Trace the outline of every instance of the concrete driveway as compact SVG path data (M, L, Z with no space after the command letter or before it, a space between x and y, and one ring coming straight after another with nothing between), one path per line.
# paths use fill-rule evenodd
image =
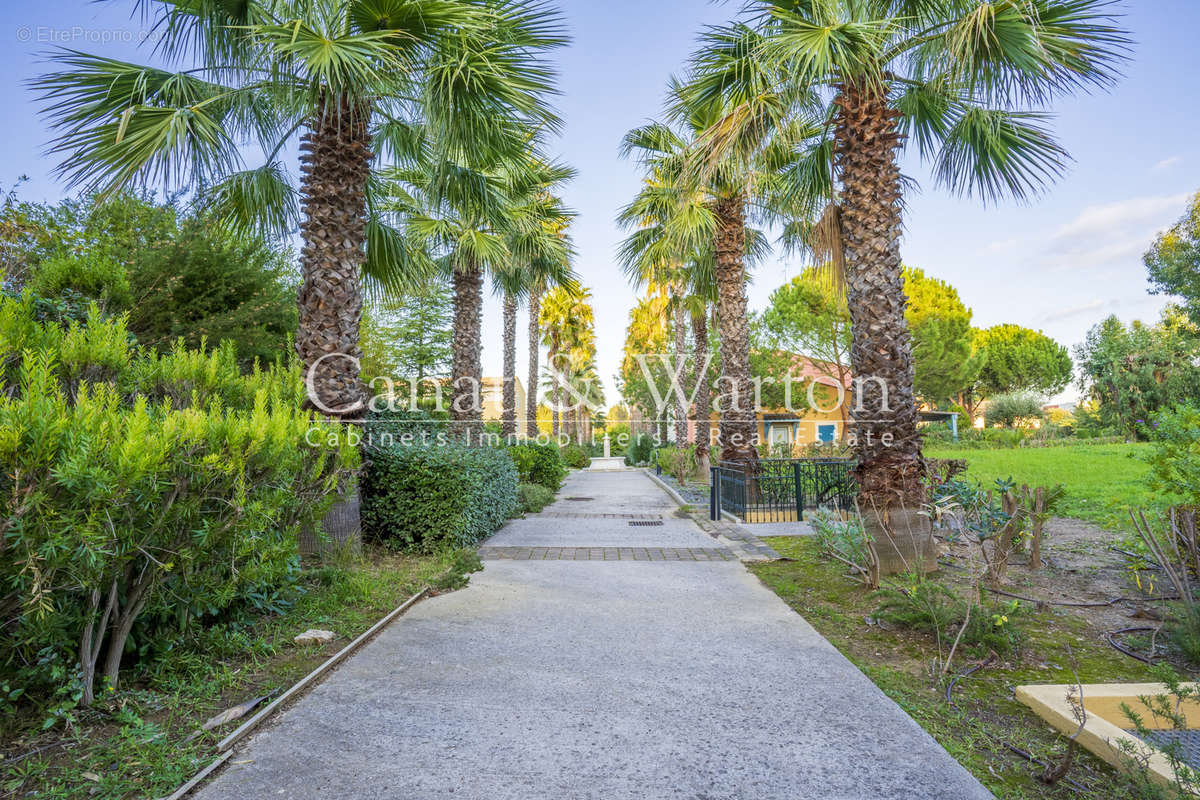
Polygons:
M844 799L893 798L969 800L991 796L925 732L806 623L689 519L676 517L672 500L641 472L573 473L557 502L540 515L511 523L484 544L485 566L466 589L418 604L248 744L198 796L206 800L285 798L547 798Z

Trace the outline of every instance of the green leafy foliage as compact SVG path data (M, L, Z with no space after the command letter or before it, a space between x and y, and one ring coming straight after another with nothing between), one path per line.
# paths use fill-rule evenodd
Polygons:
M591 459L586 449L582 446L575 444L570 444L562 448L561 453L561 457L563 462L567 467L575 469L587 469L590 465Z
M904 270L904 284L908 302L906 317L911 333L915 373L914 388L919 396L932 403L940 403L958 395L975 384L987 358L973 347L972 312L962 302L955 288L944 281L925 275L921 269L909 267Z
M372 445L364 448L364 467L361 482L361 517L364 537L406 550L433 552L449 547L465 547L474 545L503 525L517 507L518 471L505 449L468 446L447 441L413 444Z
M636 466L648 463L651 457L655 447L655 438L646 434L640 434L632 439L627 449L625 458L627 465Z
M695 476L698 466L695 446L672 446L659 448L655 452L655 457L658 465L682 486Z
M134 304L130 312L130 329L142 343L165 351L179 338L194 349L204 343L232 342L242 360L272 361L287 349L288 336L294 332L297 322L295 279L289 250L279 248L258 237L234 234L202 216L184 216L171 236L136 254L129 269Z
M1015 392L1028 392L1051 396L1060 393L1070 382L1073 372L1073 363L1067 349L1043 333L1012 324L1001 324L975 333L974 343L984 360L979 376L975 393L983 397Z
M1034 394L1018 392L998 395L989 399L985 414L986 423L990 426L1001 426L1006 428L1027 427L1044 416L1042 398Z
M552 491L558 491L567 474L558 448L553 445L534 442L527 442L506 448L516 468L521 482L538 484Z
M451 362L451 295L447 282L443 280L434 280L421 289L398 296L387 295L367 301L360 330L360 345L363 352L362 371L367 381L377 376L416 381L447 378ZM418 387L426 391L431 387Z
M1159 236L1144 258L1153 292L1182 298L1188 315L1194 324L1200 325L1200 193L1190 201L1187 211L1177 223Z
M95 301L108 313L129 312L128 330L141 342L165 353L181 338L191 349L231 340L242 362L272 362L287 350L287 339L296 327L296 281L288 249L256 235L233 232L205 211L184 209L171 202L156 202L152 197L126 193L103 200L93 198L50 205L15 203L0 209L0 242L12 263L5 270L22 271L20 282L46 305ZM81 318L65 309L64 318Z
M1151 437L1150 420L1161 411L1200 396L1200 331L1175 309L1168 308L1157 325L1147 325L1137 321L1127 326L1113 315L1090 330L1084 343L1076 348L1076 356L1080 364L1081 386L1097 405L1098 423L1144 439Z
M1181 502L1190 506L1200 508L1200 409L1190 404L1160 413L1156 421L1156 439L1147 460L1150 467L1150 486L1166 499Z
M36 266L27 287L41 297L59 297L65 292L75 292L85 297L100 302L107 310L126 311L132 303L132 289L124 266L99 253L88 253L77 256L65 253L57 253Z
M881 588L875 595L879 603L875 613L877 618L896 625L930 634L942 645L946 645L961 633L960 645L983 652L990 650L1003 654L1013 651L1025 637L1019 622L1020 605L1016 601L1001 605L968 608L967 602L951 589L938 581L911 575L902 581Z
M353 450L302 408L304 388L298 366L274 366L244 376L230 345L208 354L177 347L165 355L131 347L124 318L104 318L93 305L85 324L38 323L33 299L0 299L0 356L3 360L0 431L6 557L0 561L0 610L6 623L0 631L0 674L19 669L30 692L59 707L90 700L97 661L106 644L105 682L114 687L122 664L154 657L156 646L189 626L205 626L243 608L279 603L278 591L293 582L297 564L297 530L323 513L356 460Z
M519 483L518 488L518 514L537 514L554 501L555 495L554 491L540 484L526 483Z

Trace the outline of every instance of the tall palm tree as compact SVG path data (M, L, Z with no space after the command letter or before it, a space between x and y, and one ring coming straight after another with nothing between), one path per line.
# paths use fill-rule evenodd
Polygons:
M1116 78L1129 41L1106 0L754 0L758 30L727 29L720 34L742 48L738 58L703 54L694 61L689 94L695 103L735 95L734 109L714 136L727 150L739 140L754 139L758 87L749 86L731 65L753 61L784 77L796 95L805 94L828 122L791 175L792 195L815 205L809 240L821 263L828 255L843 270L853 329L851 363L860 383L855 405L857 477L863 502L877 508L916 507L924 500L924 472L914 399L911 345L906 324L900 249L905 183L899 164L909 143L933 166L936 181L954 192L993 200L1005 196L1026 199L1062 173L1068 157L1049 131L1044 110L1055 99L1083 88L1109 86Z
M572 351L585 348L590 340L594 340L594 315L589 301L591 296L588 290L577 286L568 285L557 287L547 293L540 307L539 326L542 333L542 342L547 348L547 373L550 378L552 398L551 406L554 413L553 434L557 437L562 429L563 411L566 407L565 375L568 371Z
M502 436L516 437L518 425L516 417L516 335L518 304L521 298L528 296L531 306L546 282L565 283L574 280L570 268L573 251L566 229L573 215L551 191L553 185L574 175L573 171L561 171L555 175L543 174L544 182L532 187L514 214L508 244L513 260L508 269L494 276L497 291L503 296L503 391ZM536 383L532 383L533 420L536 428ZM531 318L536 325L536 315L531 313Z
M62 68L35 80L52 126L61 133L51 150L64 158L58 170L73 185L108 191L131 184L163 182L179 189L192 189L234 224L286 235L303 216L297 353L308 368L311 402L332 415L356 415L366 395L358 374L358 331L362 307L361 272L396 288L427 264L375 207L371 177L381 161L409 148L413 127L428 125L446 151L481 158L520 148L523 126L556 124L545 100L554 80L540 53L563 42L557 13L528 0L416 0L394 5L371 0L252 0L248 2L138 3L157 12L163 55L195 61L174 72L64 49L51 59ZM280 155L299 137L300 182L294 183ZM251 140L264 155L261 165L244 169L243 144Z
M730 114L733 98L718 94L702 96L685 84L672 82L668 110L683 132L657 121L629 133L622 146L623 155L636 155L647 171L677 192L681 221L667 221L671 249L695 256L712 252L721 340L721 459L736 462L757 462L755 393L750 376L750 337L746 298L746 260L762 244L747 223L775 218L783 180L797 155L797 147L809 137L816 122L806 118L778 119L762 114L756 130L768 145L752 149L730 148L711 134ZM739 67L751 67L764 85L770 81L755 64L745 64L734 44L718 38L708 45L718 59L738 58ZM775 106L791 108L792 104L773 94Z
M722 460L738 462L756 461L756 412L750 370L746 288L748 263L767 250L766 239L748 226L748 217L771 220L783 177L793 155L793 146L808 135L808 128L796 124L773 126L767 137L773 146L748 153L722 152L719 159L711 159L712 144L701 135L721 122L727 109L722 98L696 100L684 93L686 87L672 82L669 109L681 124L682 132L658 121L629 132L622 143L622 155L635 155L654 178L623 214L623 222L642 225L625 244L625 261L633 264L685 262L693 276L702 266L709 268L716 294L721 334L721 430ZM694 165L702 160L707 168L698 171Z
M573 173L570 169L541 160L532 153L524 153L481 170L461 163L431 167L425 163L384 173L391 183L395 200L390 207L405 219L409 236L440 255L452 281L454 302L453 354L450 413L461 429L469 430L481 420L483 282L488 273L501 288L525 264L544 261L562 265L569 256L564 238L542 232L548 213L564 213L558 203L537 196Z
M573 400L569 413L572 419L573 439L581 442L587 439L590 433L590 421L594 409L603 409L605 404L605 396L598 375L593 337L572 350L562 377L565 384L571 388Z
M666 288L670 312L673 318L673 380L682 387L686 356L687 311L685 304L687 281L685 259L690 255L672 240L672 226L683 211L694 210L682 201L678 187L653 176L647 180L634 200L619 212L618 221L625 228L636 228L621 244L617 255L627 277L637 290L644 289L653 283ZM687 427L685 399L682 393L673 393L675 440L681 446L687 439Z

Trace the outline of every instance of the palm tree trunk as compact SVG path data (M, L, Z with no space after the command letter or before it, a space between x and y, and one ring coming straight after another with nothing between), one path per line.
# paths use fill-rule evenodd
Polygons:
M924 500L925 463L922 459L913 387L914 373L910 337L905 317L906 307L899 242L902 231L902 191L898 155L901 138L896 126L899 113L891 109L882 93L850 85L844 88L837 101L836 162L842 185L841 215L847 268L847 297L852 325L851 365L859 385L854 406L856 456L859 462L856 471L861 500L877 508L918 508Z
M674 376L676 383L683 387L685 371L687 315L680 296L676 295L674 305L674 357L675 363ZM674 405L676 446L683 447L687 442L687 412L684 395L680 393L675 395Z
M757 462L758 456L755 446L756 428L756 414L749 359L749 333L744 263L745 243L745 200L740 197L718 199L715 208L717 227L714 245L715 251L723 385L720 430L721 460L735 462Z
M517 403L516 392L516 338L517 316L517 299L507 291L504 297L503 346L504 350L503 361L503 392L502 435L506 440L515 436L517 431L516 408Z
M529 303L529 319L528 326L529 352L526 393L526 437L535 438L539 435L537 420L537 392L539 373L539 363L540 329L539 322L541 299L541 293L535 290L531 292Z
M481 349L481 329L483 270L477 265L469 262L453 272L454 329L452 339L452 356L451 419L456 423L455 428L460 432L471 433L481 419L480 389L482 380Z
M359 374L359 332L363 303L359 277L365 258L366 189L372 159L369 130L370 108L344 97L324 101L311 128L303 137L301 147L301 191L304 219L300 227L303 242L300 260L302 282L298 295L299 316L295 347L305 371L309 389L308 404L331 416L357 416L365 407L367 393Z
M695 350L695 431L694 440L698 467L697 472L700 479L707 480L710 466L710 391L707 366L708 342L707 310L692 312L691 319Z

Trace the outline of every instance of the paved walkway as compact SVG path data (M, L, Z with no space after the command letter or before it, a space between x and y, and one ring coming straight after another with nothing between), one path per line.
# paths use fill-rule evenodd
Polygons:
M991 797L965 770L806 623L689 519L678 517L673 503L646 475L630 472L572 474L558 501L540 515L511 523L485 543L486 569L473 576L467 589L421 602L244 747L199 797L203 800L349 798L478 798L482 800L694 798L700 800L933 798L968 800ZM638 553L722 553L706 559L636 557Z

